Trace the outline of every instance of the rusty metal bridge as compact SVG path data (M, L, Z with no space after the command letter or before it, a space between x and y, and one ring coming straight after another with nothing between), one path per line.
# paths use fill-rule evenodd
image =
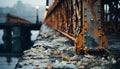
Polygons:
M46 11L47 13L45 18L44 23L50 26L54 29L60 32L66 36L71 39L75 42L75 44L77 51L80 51L82 49L86 50L92 48L101 48L99 49L107 48L108 46L108 39L105 33L108 32L114 33L117 32L117 33L120 32L120 13L119 15L120 9L120 0L55 0L53 5L48 9L48 3L49 1L47 0L46 7Z

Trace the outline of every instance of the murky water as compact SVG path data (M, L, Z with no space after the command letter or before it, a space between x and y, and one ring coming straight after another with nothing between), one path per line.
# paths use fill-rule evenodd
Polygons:
M0 54L0 69L14 69L16 64L17 64L17 63L19 59L20 55L19 56L17 55L16 57L16 54L12 54L11 56L11 53L7 54L2 53L3 54L5 55L1 55L1 53Z

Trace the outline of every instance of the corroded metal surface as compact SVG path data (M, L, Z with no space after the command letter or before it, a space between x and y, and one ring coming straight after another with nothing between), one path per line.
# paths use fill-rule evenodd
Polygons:
M104 31L108 30L108 27L110 26L111 28L109 29L112 29L116 31L119 31L119 27L114 26L118 24L116 24L114 23L112 18L114 17L118 23L118 16L114 13L111 11L111 7L108 11L110 11L110 24L111 25L107 26L104 24L107 24L107 19L105 22L105 17L107 17L106 20L109 16L105 15L108 13L105 13L105 5L109 5L109 7L117 6L115 7L114 8L118 10L118 6L115 5L118 5L120 1L118 0L111 0L110 2L106 2L106 0L105 1L101 0L55 0L54 4L53 5L48 11L48 12L44 21L44 23L61 32L66 36L73 40L75 42L75 46L78 52L82 49L86 50L89 49L95 49L100 48L100 49L109 47L108 46L108 40L105 34L104 35ZM111 16L114 15L116 16Z

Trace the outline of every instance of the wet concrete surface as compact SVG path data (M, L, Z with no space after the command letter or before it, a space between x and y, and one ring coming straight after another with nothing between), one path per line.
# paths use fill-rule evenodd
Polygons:
M29 49L24 51L24 55L21 57L16 65L15 69L113 69L120 68L118 65L119 65L120 58L115 59L114 57L110 55L106 57L102 56L95 56L87 54L88 55L81 55L79 56L75 55L75 49L73 45L74 44L70 42L72 41L67 38L62 36L61 35L61 34L53 30L47 26L46 25L42 25L42 27L38 36L33 46ZM114 47L116 46L113 41L115 40L112 38L114 40L109 40L110 44L111 42L111 47L109 47L110 50L114 45ZM117 44L118 46L119 48L119 43ZM110 37L109 35L108 37ZM116 37L115 38L116 40ZM113 43L113 46L112 45Z

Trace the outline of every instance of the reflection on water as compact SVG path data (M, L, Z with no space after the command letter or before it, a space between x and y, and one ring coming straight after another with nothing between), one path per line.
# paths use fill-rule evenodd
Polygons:
M12 61L11 57L10 56L6 56L6 61L8 64L9 66Z
M3 30L0 30L0 44L4 43L3 42L2 38L3 34Z
M6 36L6 34L5 33L3 33L3 30L0 30L0 52L6 52L6 49L7 51L9 50L9 53L11 50L12 52L21 52L27 49L29 49L33 44L35 39L36 40L36 38L39 32L39 31L31 31L30 35L31 34L29 37L28 35L25 35L23 39L23 35L20 36L18 37L16 35L18 35L17 33L16 35L13 35L13 32L11 32L11 35L8 35ZM19 38L22 38L22 39L19 39ZM4 36L4 37L3 37ZM25 39L24 39L25 38Z
M6 57L4 53L4 57L2 54L2 57L0 53L0 69L14 69L16 64L17 64L19 57L20 56L15 57L17 56L12 54L11 56L10 54L8 55L7 53Z

